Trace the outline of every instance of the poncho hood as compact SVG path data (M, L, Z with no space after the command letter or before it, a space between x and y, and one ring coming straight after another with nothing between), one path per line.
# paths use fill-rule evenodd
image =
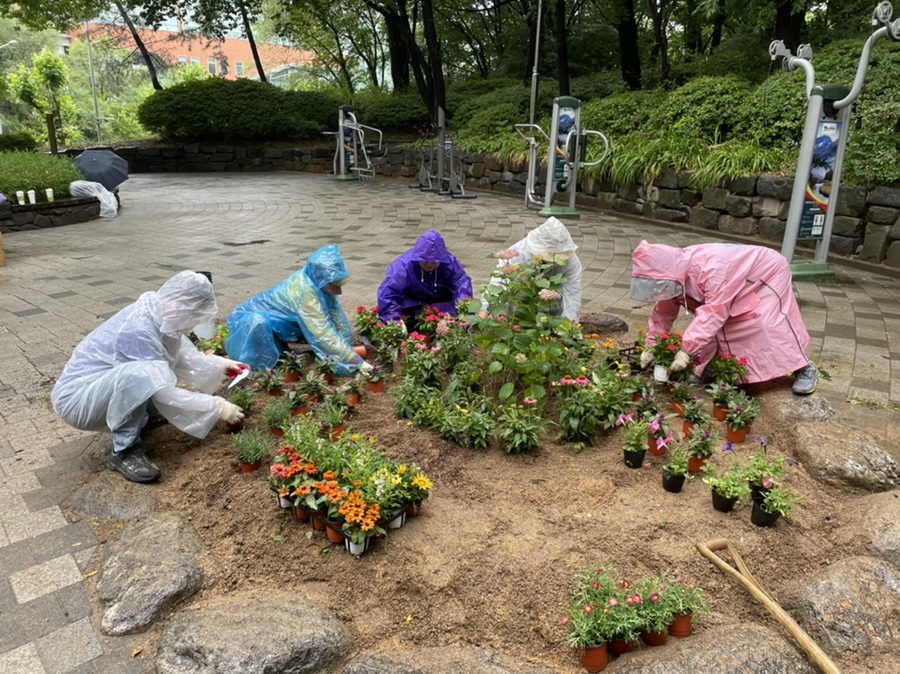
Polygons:
M342 285L350 279L350 275L344 263L336 245L328 245L319 249L310 256L302 272L318 290L322 290L327 284Z
M163 333L172 334L189 331L196 326L214 319L218 312L215 295L212 284L206 276L192 271L182 271L164 283L156 294L158 316L160 323L160 329Z
M430 230L419 237L411 251L410 259L415 262L437 263L446 263L450 262L450 257L443 237L435 231Z

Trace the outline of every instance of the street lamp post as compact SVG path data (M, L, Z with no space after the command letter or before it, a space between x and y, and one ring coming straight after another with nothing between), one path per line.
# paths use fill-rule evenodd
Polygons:
M98 143L102 142L101 125L96 89L94 69L92 55L92 48L91 44L89 23L85 21L85 34L87 49L89 69L91 87L97 136Z
M538 84L538 63L540 51L540 37L542 4L541 0L538 0L537 13L536 33L533 69L531 85L530 110L529 123L534 125L535 121L536 103Z
M17 40L14 39L2 45L0 45L0 50L6 49L5 48L18 43ZM3 130L2 125L2 119L0 119L0 133L1 135Z

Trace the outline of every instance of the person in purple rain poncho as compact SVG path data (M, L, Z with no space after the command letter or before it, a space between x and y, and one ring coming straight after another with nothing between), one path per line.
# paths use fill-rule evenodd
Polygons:
M683 334L682 350L677 353L670 370L683 370L694 358L698 377L716 353L737 355L747 358L749 373L742 378L742 383L762 382L793 373L793 393L806 396L816 390L818 370L806 355L809 337L792 290L792 275L788 261L778 252L761 246L714 243L679 248L642 241L633 253L631 298L644 302L656 302L649 319L648 343L652 344L655 336L670 330L682 307L695 316ZM641 367L648 367L654 358L649 349L641 355Z
M377 295L379 317L386 322L415 317L427 306L432 306L443 312L456 316L456 302L472 298L473 294L471 279L458 259L447 250L443 237L431 229L419 237L412 249L402 254L388 266L385 279L379 287Z

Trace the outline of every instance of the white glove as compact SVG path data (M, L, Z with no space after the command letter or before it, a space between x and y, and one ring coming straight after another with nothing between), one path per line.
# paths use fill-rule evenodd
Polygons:
M645 369L653 362L654 358L653 353L647 349L641 352L641 356L640 361L641 369Z
M669 369L671 372L683 370L691 363L691 355L682 350L679 350L675 357L675 358Z
M244 418L243 410L239 406L229 402L223 398L219 398L219 414L221 420L229 424L235 424L245 419Z
M365 376L367 376L374 371L374 367L370 363L363 361L359 368L359 372Z
M408 329L405 322L401 318L398 322L401 328L403 336L407 336L408 334Z
M241 374L245 370L249 370L249 365L226 358L221 358L224 362L224 373L231 378L233 378Z

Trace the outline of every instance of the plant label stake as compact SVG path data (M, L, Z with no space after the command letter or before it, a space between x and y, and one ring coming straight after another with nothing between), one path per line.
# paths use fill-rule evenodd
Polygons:
M717 539L705 544L700 543L696 545L697 550L725 574L730 576L746 589L752 596L762 603L789 632L825 674L841 674L840 669L793 618L765 591L748 570L738 552L727 539ZM729 552L737 567L737 570L713 552L724 549Z
M228 386L227 388L229 389L233 388L236 384L245 379L250 375L250 368L243 370L240 374L236 376Z

